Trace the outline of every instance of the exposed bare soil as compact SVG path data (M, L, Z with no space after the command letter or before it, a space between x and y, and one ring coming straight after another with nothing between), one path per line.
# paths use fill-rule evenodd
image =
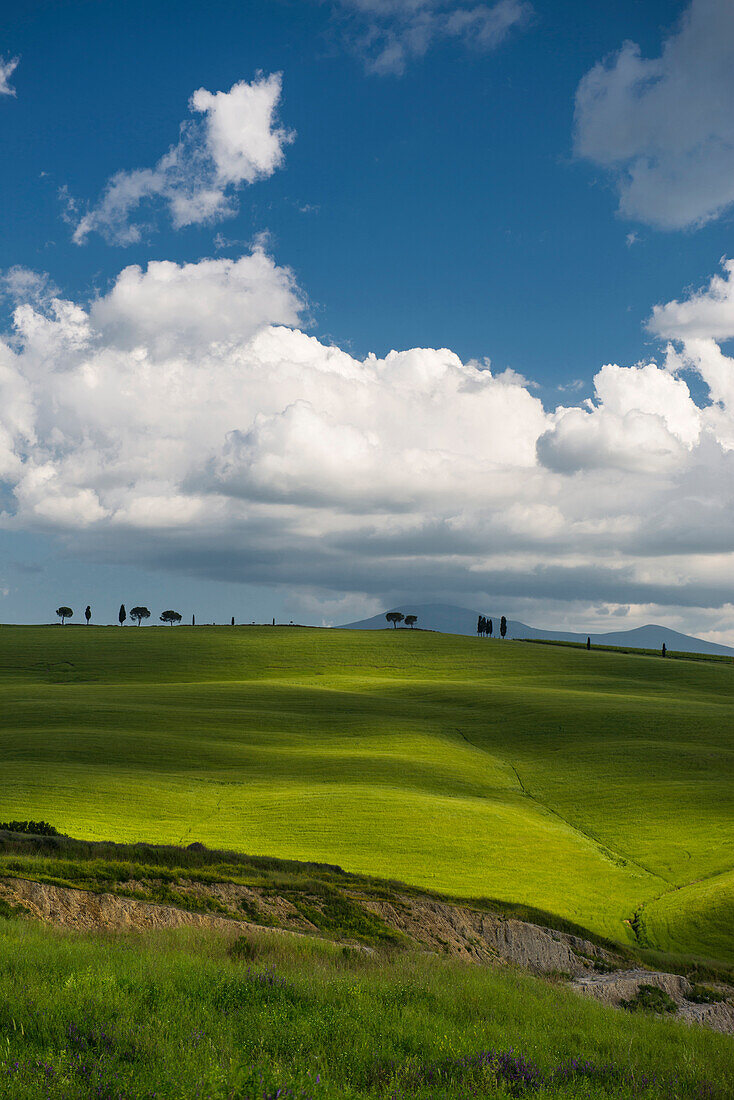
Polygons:
M188 926L214 928L230 928L233 922L224 918L202 914L107 893L100 894L39 883L21 878L0 880L0 895L12 904L21 906L35 918L81 931L90 931L99 929L141 931Z
M667 992L678 1008L673 1017L734 1035L734 989L718 984L717 988L726 999L705 1005L692 1002L693 985L683 976L643 969L624 969L624 959L582 938L515 919L505 919L479 909L420 896L396 895L389 901L366 897L350 891L348 897L408 940L425 949L482 964L515 964L538 973L567 979L574 990L613 1006L634 998L641 984L653 985ZM287 897L232 883L179 882L175 889L182 899L204 907L215 904L219 912L202 912L147 900L159 884L154 881L125 882L125 894L99 893L36 882L22 878L1 878L0 897L23 908L34 918L82 931L96 930L137 931L182 927L209 928L235 935L249 928L281 934L319 934L319 930ZM304 896L312 910L320 910L323 898Z

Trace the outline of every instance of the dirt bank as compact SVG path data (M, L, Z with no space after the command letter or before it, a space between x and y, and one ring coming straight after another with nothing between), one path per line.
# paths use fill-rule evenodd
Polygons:
M616 1007L634 998L643 983L663 989L678 1006L672 1017L734 1035L734 989L719 985L718 989L724 1000L706 1004L694 1003L695 989L684 976L642 969L626 969L623 957L582 938L515 919L505 919L481 909L408 894L396 894L388 902L347 891L349 901L375 917L405 940L423 949L480 964L515 964L540 974L566 979L575 991ZM234 936L248 929L289 935L324 934L316 922L325 898L304 893L298 905L288 897L233 883L178 882L175 889L183 902L206 908L214 905L219 912L201 912L148 900L152 891L163 886L158 880L125 882L125 894L99 893L8 877L0 879L0 896L40 920L79 930L142 931L182 927L214 929ZM312 919L303 914L304 906Z
M123 931L145 931L167 928L192 927L231 930L234 924L231 920L213 915L191 912L170 906L155 904L132 898L106 893L98 894L87 891L55 886L19 878L0 880L0 895L13 905L20 905L32 916L43 921L82 931L91 931L101 929Z
M420 898L405 895L394 902L362 900L364 907L376 913L388 924L429 949L473 961L488 963L502 961L515 963L538 973L583 974L590 972L596 961L611 965L614 957L590 942L568 934L514 919L503 919L481 910L428 898Z

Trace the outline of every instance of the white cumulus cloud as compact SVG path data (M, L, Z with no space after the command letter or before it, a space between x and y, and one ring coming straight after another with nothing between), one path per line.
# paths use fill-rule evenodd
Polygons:
M14 329L0 344L0 500L7 500L0 522L8 528L56 533L74 553L104 561L129 561L208 577L299 587L315 605L340 606L346 592L364 604L399 593L473 601L487 594L528 610L570 600L596 614L597 607L721 609L729 598L734 557L734 364L715 338L730 324L716 312L728 293L720 278L687 300L659 307L649 323L668 346L661 363L603 366L594 377L594 397L578 405L545 410L531 383L512 371L495 374L486 365L463 362L451 349L414 349L358 359L298 329L306 305L291 273L259 248L237 259L207 259L191 264L160 262L124 268L106 293L87 304L63 300L50 284L15 273L14 291L29 294L14 310ZM691 370L708 386L709 401L696 404L685 380ZM711 629L727 630L720 611Z
M648 327L657 337L668 341L668 368L673 371L691 370L697 373L706 385L712 402L704 413L705 421L720 440L730 447L734 447L734 379L733 360L723 352L720 344L734 338L734 261L724 260L722 265L726 275L714 275L707 286L681 301L675 300L654 308Z
M553 428L538 441L539 454L548 467L567 472L584 469L614 469L654 473L672 469L684 462L686 449L690 449L699 439L701 427L700 414L692 400L687 385L653 363L626 368L611 364L604 366L594 379L595 401L589 400L584 407L556 409Z
M73 239L80 244L94 231L112 243L129 245L139 240L151 223L139 220L141 206L149 208L160 202L166 205L174 228L197 224L217 222L236 213L238 188L270 176L283 164L286 146L294 137L292 132L278 125L277 114L282 92L281 74L273 74L234 84L230 91L212 93L203 88L194 92L190 100L190 110L203 118L182 123L180 140L153 167L118 172L110 179L98 201L79 218L75 218L76 203L69 203L69 216L75 224Z
M623 215L663 229L679 229L703 224L724 212L734 201L734 5L730 0L692 0L682 19L663 42L660 57L644 58L638 45L628 41L611 57L598 63L582 80L576 93L576 123L575 146L577 154L615 173Z
M666 304L655 306L648 328L659 338L684 341L696 338L711 338L720 342L734 338L734 261L724 259L722 263L725 275L714 275L707 287L691 294L682 301L674 300Z

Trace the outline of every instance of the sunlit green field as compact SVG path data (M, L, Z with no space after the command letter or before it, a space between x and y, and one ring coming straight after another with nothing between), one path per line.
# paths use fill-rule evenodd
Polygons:
M55 628L0 627L0 819L44 818L66 833L84 838L206 844L254 853L321 861L458 895L491 897L526 903L623 942L633 939L632 916L647 947L734 962L734 738L734 665L725 661L663 660L657 657L402 631L354 632L292 628Z

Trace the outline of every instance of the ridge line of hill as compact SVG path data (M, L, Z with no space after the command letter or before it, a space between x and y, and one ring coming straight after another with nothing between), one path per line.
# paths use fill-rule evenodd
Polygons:
M668 651L673 652L734 657L734 647L700 638L657 624L648 624L622 631L571 631L553 628L543 628L531 626L518 620L507 619L507 640L553 641L584 645L589 636L593 646L660 650L664 641ZM339 629L381 630L390 629L384 615L393 611L403 614L417 614L417 629L476 637L478 616L486 612L449 604L427 604L414 603L400 605L368 618L340 625ZM494 629L494 639L498 639L501 616L492 614Z

